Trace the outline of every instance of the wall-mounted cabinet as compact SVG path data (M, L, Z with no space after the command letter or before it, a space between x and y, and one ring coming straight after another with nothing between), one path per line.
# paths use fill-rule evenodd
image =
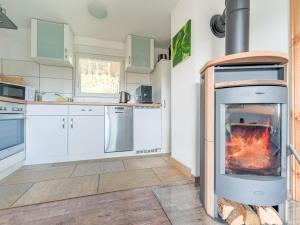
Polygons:
M154 39L143 37L133 35L129 35L127 36L126 45L125 71L129 72L140 73L150 73L154 68Z
M74 37L70 26L66 24L36 19L31 19L31 57L36 61L44 64L51 65L66 66L73 67L74 61Z

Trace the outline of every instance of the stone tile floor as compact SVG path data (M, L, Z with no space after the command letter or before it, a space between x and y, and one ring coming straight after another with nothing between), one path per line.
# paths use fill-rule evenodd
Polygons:
M170 165L169 155L162 155L160 156L123 158L84 161L50 164L26 166L23 167L8 177L0 181L0 209L34 204L54 201L97 194L151 186L173 184L191 183L192 181L184 176Z
M186 185L174 186L158 188L153 190L154 193L172 224L175 225L214 225L225 224L220 222L213 219L206 215L205 211L200 201L199 194L199 186L192 184L188 184ZM289 213L288 211L288 221L287 225L300 225L300 204L293 201L290 201L288 204Z

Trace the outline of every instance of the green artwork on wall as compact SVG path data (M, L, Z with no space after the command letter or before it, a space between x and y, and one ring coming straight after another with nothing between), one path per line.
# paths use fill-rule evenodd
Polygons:
M189 20L173 38L172 43L173 47L172 48L173 68L175 66L184 60L191 56L191 20Z

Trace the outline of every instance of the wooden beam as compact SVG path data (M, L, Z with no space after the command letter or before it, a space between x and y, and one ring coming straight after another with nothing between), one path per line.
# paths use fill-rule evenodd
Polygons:
M294 145L296 149L300 149L300 91L299 86L300 88L300 4L299 0L291 0L291 29L292 33L291 38L291 60L292 64L291 69L291 98L292 96L291 105L291 123L290 142ZM291 162L292 171L291 178L292 198L297 201L300 201L300 165L293 158Z
M215 94L214 87L215 83L214 78L215 68L210 66L205 72L205 131L205 161L204 159L205 167L205 174L204 178L205 180L205 202L204 207L208 215L214 218L215 205L214 207L215 201L215 194L214 196L215 185L214 181L215 175L215 170L214 172L215 164L214 143L215 139L214 135L215 117Z

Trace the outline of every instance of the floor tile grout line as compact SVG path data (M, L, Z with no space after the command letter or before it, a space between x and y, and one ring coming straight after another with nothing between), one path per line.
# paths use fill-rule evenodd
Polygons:
M161 179L160 178L156 173L153 168L150 168L151 170L158 179L159 180L161 184L163 184L163 180Z
M32 187L37 183L32 183L30 187L21 195L11 204L10 204L9 208L12 208L14 204L18 202L25 194L29 192L30 189L31 191Z
M125 165L124 160L121 160L122 163L124 168L124 171L128 171Z
M100 173L98 176L98 180L97 191L97 195L99 193L100 183Z
M75 172L75 171L78 166L78 164L75 164L73 169L69 177L67 178L71 178Z

